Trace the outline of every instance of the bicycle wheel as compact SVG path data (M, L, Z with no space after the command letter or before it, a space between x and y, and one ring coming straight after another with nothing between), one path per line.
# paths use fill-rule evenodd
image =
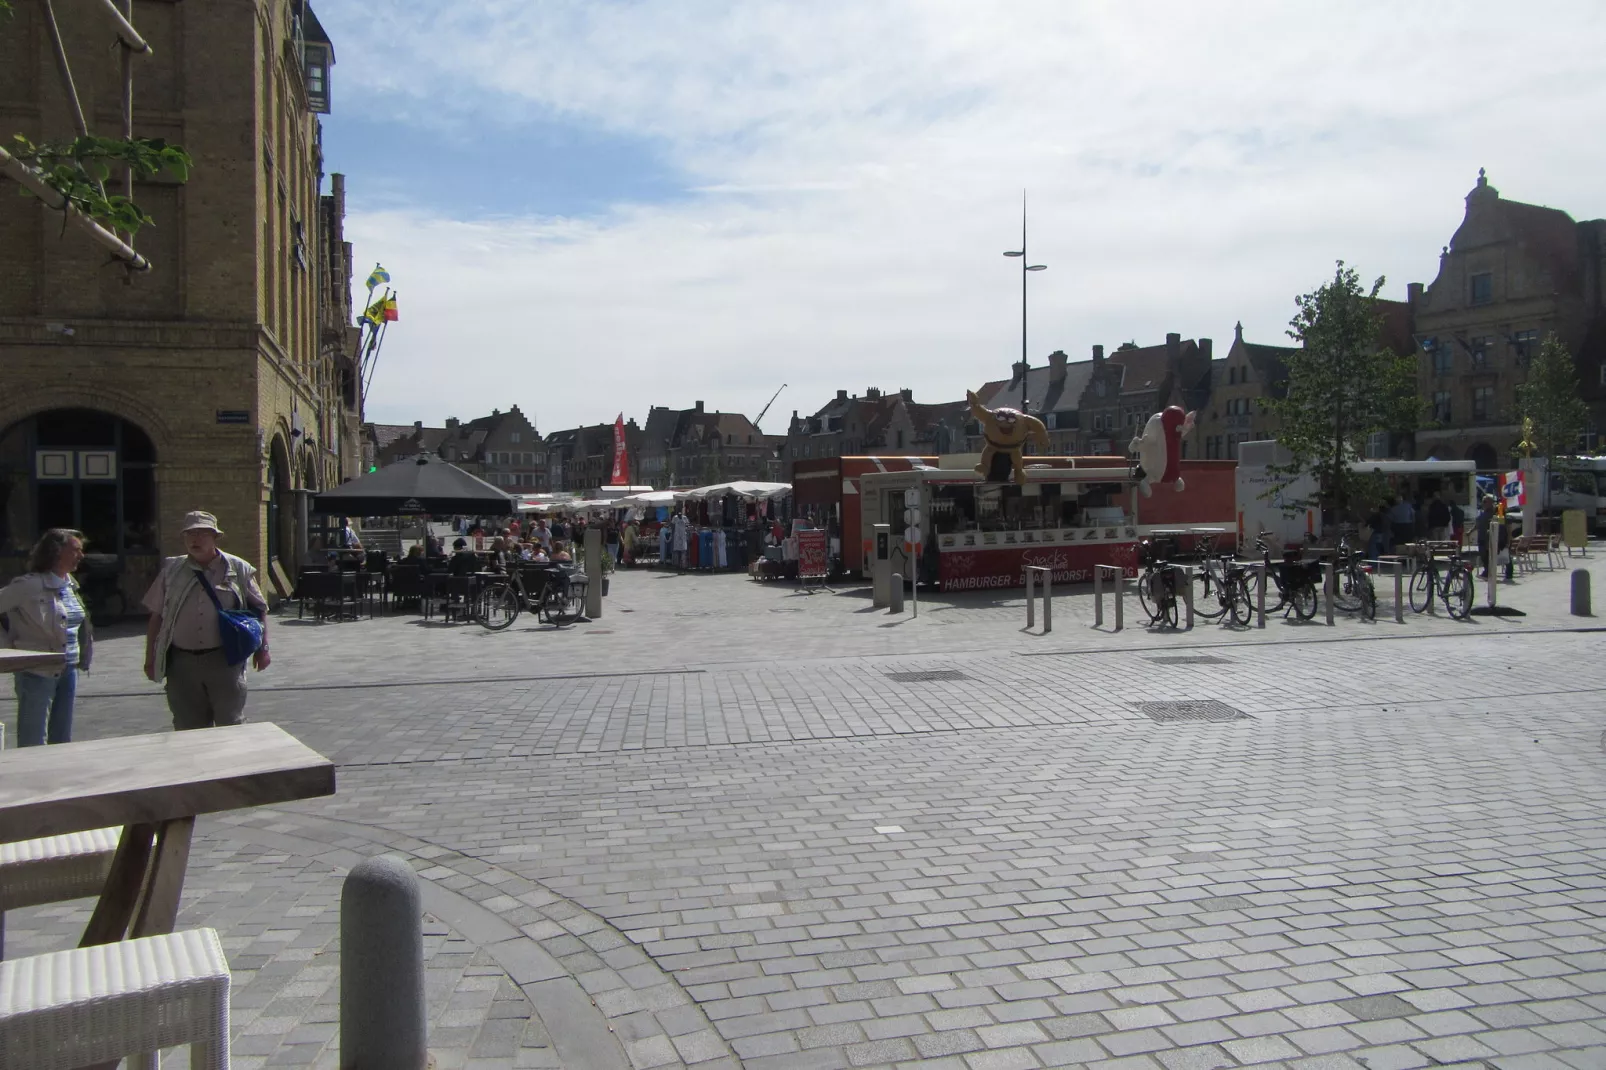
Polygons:
M1313 619L1317 611L1318 605L1318 596L1315 588L1310 585L1300 585L1293 590L1291 602L1292 608L1299 620L1306 621Z
M1158 573L1151 567L1140 574L1136 585L1139 602L1147 620L1152 624L1156 619L1156 613L1155 598L1151 588L1157 577Z
M1376 620L1377 606L1377 599L1374 584L1370 576L1363 575L1363 584L1358 588L1359 600L1359 608L1361 619L1368 621Z
M1178 600L1175 595L1167 593L1162 598L1158 607L1159 611L1158 622L1164 627L1174 630L1178 628L1179 613L1178 608Z
M520 609L518 597L509 585L493 584L480 592L474 611L475 618L480 625L490 631L501 631L511 626L519 614Z
M1334 605L1339 611L1352 612L1362 608L1364 596L1363 592L1368 580L1365 571L1357 564L1348 564L1335 571Z
M1240 574L1229 581L1230 585L1228 595L1232 622L1239 626L1248 626L1254 615L1253 588L1246 575Z
M547 623L557 627L561 627L569 623L571 619L565 613L566 599L563 593L553 586L549 586L543 598L541 606L542 614Z
M1474 582L1469 570L1464 567L1456 567L1445 577L1442 594L1446 608L1452 619L1463 620L1469 617L1474 598Z
M1435 582L1435 574L1432 570L1424 568L1419 570L1412 576L1409 587L1409 604L1414 613L1422 613L1426 611L1434 595Z
M1208 619L1219 619L1229 611L1232 603L1232 588L1229 580L1207 568L1196 575L1195 579L1200 583L1193 600L1195 615Z

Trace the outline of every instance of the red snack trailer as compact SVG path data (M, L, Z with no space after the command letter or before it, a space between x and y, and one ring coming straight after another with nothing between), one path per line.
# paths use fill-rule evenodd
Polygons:
M894 572L910 575L913 550L904 543L905 509L914 497L921 536L918 576L946 591L1021 586L1027 564L1052 568L1055 582L1091 581L1094 564L1117 565L1133 577L1137 575L1137 541L1154 530L1205 529L1215 533L1223 550L1233 546L1233 461L1182 462L1185 490L1156 486L1150 498L1139 495L1132 469L1119 458L1032 458L1025 485L982 482L971 469L920 468L907 472L874 472L861 476L861 553L873 545L874 524L886 522L893 527Z
M919 466L936 466L936 456L878 456L847 456L798 460L794 462L792 478L794 515L826 528L832 540L833 571L838 574L863 575L864 551L860 538L860 480L868 472L908 472Z

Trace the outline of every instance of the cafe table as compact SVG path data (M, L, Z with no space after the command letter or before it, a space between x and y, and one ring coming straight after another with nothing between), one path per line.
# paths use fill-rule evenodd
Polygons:
M60 652L47 652L17 649L0 649L0 673L11 673L36 669L64 666L65 655Z
M333 764L269 721L235 726L110 738L0 752L0 842L12 842L120 825L124 828L105 885L80 946L88 946L171 932L176 920L195 820L200 815L330 795L336 790Z

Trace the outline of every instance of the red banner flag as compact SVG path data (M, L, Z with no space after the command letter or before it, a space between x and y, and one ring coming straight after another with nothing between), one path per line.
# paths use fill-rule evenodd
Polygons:
M629 484L628 458L626 449L624 420L621 412L616 419L614 430L614 454L610 485L621 486Z

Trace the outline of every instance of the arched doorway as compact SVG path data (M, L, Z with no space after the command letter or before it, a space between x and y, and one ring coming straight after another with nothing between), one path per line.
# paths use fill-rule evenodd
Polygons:
M269 469L269 498L267 508L267 554L270 561L277 561L289 576L295 573L294 507L290 480L291 470L287 451L281 438L275 437L270 450Z
M1496 470L1499 466L1499 460L1498 455L1492 446L1484 442L1479 442L1470 447L1466 452L1465 459L1472 460L1479 470Z
M85 532L86 549L93 554L158 554L158 542L155 476L156 452L150 437L136 424L109 413L90 409L70 408L43 411L12 424L0 437L0 553L25 554L44 529L68 526Z

